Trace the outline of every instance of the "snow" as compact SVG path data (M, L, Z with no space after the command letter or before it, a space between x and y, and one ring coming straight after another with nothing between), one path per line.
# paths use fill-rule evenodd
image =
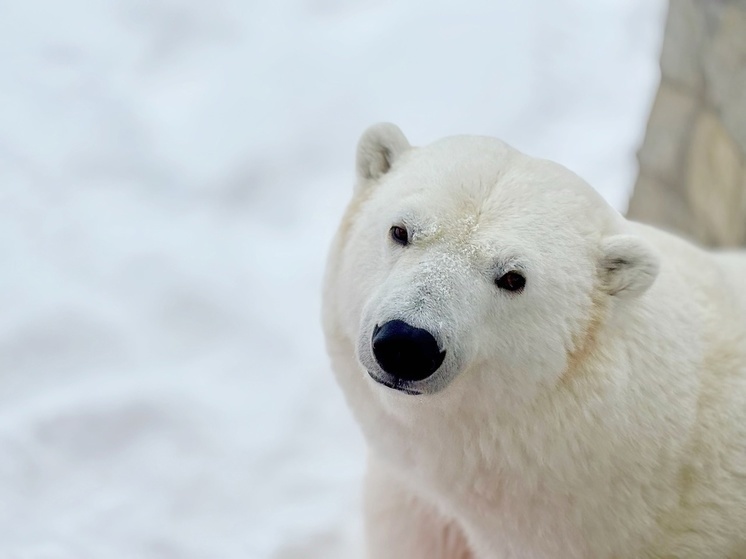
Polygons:
M457 132L497 135L525 151L562 162L590 180L611 203L623 210L636 170L634 158L657 81L657 60L664 13L663 0L525 0L521 1L265 0L116 0L112 2L29 0L5 3L0 21L0 495L0 557L31 559L154 558L328 559L362 557L359 485L366 451L328 367L319 324L319 291L326 248L351 189L355 142L366 125L382 120L396 121L415 144Z

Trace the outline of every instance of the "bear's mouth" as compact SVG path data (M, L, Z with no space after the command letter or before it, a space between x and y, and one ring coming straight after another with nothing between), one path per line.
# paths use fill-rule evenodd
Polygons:
M407 381L397 380L390 380L384 379L379 377L369 370L368 369L368 373L371 378L378 383L388 388L410 395L421 395L423 392L404 386Z

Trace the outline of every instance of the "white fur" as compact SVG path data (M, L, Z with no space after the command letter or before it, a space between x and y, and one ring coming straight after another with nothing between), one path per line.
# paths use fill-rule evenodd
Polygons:
M604 240L601 247L602 253L600 276L606 291L611 295L627 297L633 297L645 292L653 283L659 273L659 259L652 249L641 238L631 235L616 235Z
M357 172L360 182L374 180L388 172L400 154L407 150L410 146L406 138L399 128L389 123L380 123L369 128L362 136L358 142L356 164Z
M492 138L457 136L415 149L392 124L366 131L358 149L358 187L331 248L324 291L324 329L334 370L368 442L370 454L366 509L369 559L616 558L746 558L746 256L740 253L714 256L666 233L625 220L578 177L557 164L528 157ZM432 378L415 385L422 395L407 395L375 383L367 372L378 368L369 345L374 325L396 317L431 331L448 355ZM494 279L509 270L520 270L528 280L522 293L498 290ZM387 232L393 224L407 227L411 242L406 248L392 242Z

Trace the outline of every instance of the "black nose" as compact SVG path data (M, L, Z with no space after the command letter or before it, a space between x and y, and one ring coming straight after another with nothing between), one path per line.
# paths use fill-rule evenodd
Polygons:
M436 340L428 331L414 327L400 320L394 320L375 327L372 338L372 346L376 360L385 372L399 379L413 381L425 379L435 372L443 362L446 352L440 351Z

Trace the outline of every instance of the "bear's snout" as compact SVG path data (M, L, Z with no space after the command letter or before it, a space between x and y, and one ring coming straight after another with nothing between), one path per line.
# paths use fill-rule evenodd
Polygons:
M422 380L430 376L440 367L445 357L446 351L441 351L434 336L427 330L415 327L401 320L392 320L374 328L372 339L372 347L375 358L382 369L397 380L416 381Z

